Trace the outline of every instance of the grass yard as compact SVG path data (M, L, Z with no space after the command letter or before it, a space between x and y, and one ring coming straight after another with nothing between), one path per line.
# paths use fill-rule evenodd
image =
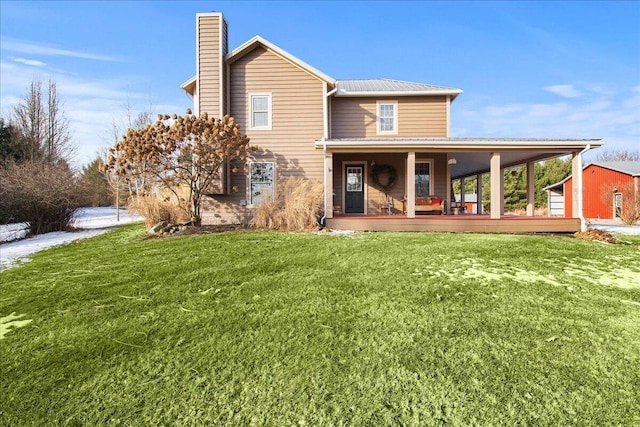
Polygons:
M130 226L109 234L35 254L31 262L0 273L0 313L3 337L0 341L0 425L240 425L271 426L504 425L640 425L640 238L628 236L622 245L607 245L568 237L413 233L368 233L354 236L245 232L146 240L142 226Z

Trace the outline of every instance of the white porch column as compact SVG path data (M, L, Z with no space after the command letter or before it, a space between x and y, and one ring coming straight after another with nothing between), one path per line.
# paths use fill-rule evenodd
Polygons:
M493 219L499 219L503 213L504 207L504 180L503 171L500 166L501 164L501 154L496 152L491 153L490 165L491 199L490 217Z
M476 177L476 187L477 201L476 206L477 214L479 215L483 214L483 210L482 193L483 189L482 180L482 174L477 174Z
M528 162L526 165L526 191L527 201L526 212L526 216L534 216L535 212L535 170L534 172L535 162Z
M581 218L581 228L583 232L586 227L583 215L583 195L582 156L581 152L574 152L572 156L572 175L573 179L572 188L572 218Z
M407 212L407 218L415 218L415 152L408 152L407 156L406 169L406 174Z
M465 178L463 177L461 178L460 179L460 199L461 207L464 208L465 206Z
M324 202L325 206L325 214L327 218L333 218L333 157L332 152L325 152L324 161L325 188L324 190L325 200Z

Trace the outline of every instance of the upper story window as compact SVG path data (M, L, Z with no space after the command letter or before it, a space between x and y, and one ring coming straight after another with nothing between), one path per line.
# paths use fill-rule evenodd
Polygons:
M393 101L394 102L377 102L377 134L398 134L397 115L397 102Z
M271 110L272 105L270 93L263 93L259 94L249 94L250 130L271 130Z

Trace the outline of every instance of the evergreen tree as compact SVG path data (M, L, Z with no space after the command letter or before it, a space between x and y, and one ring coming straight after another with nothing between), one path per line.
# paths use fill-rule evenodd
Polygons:
M104 163L101 157L98 157L83 168L79 178L82 186L85 197L85 203L89 206L111 206L112 204L111 189L107 177L103 171L104 167Z

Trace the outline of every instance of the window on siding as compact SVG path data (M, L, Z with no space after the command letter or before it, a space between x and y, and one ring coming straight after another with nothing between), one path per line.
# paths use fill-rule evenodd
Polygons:
M250 182L250 192L249 199L251 205L256 205L266 200L272 200L274 195L275 171L275 164L272 162L251 162L249 178Z
M250 96L250 107L251 129L258 130L267 130L271 129L271 94L254 94Z
M384 103L380 102L377 103L378 115L378 121L377 125L378 129L378 133L384 133L397 134L397 102L386 102Z

